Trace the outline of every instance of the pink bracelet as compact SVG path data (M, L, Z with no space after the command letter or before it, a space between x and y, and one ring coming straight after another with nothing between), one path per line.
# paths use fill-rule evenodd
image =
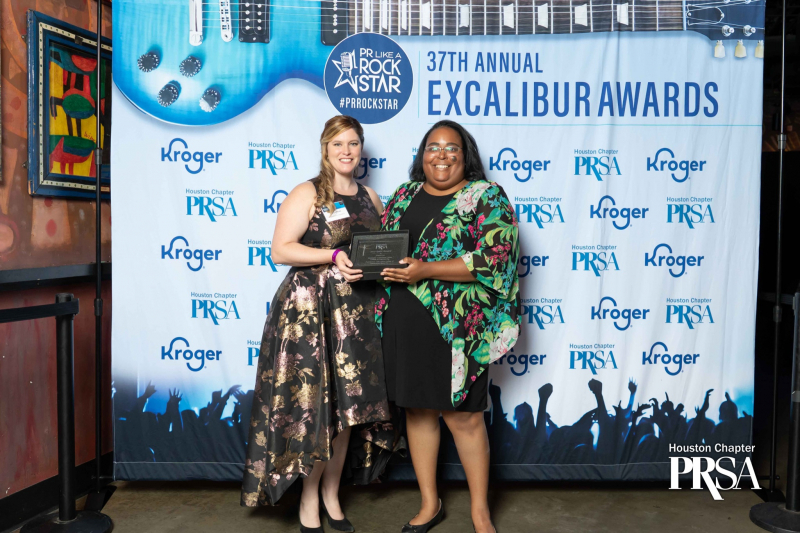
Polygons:
M334 263L338 254L341 250L340 249L336 249L333 253L332 255L331 262Z

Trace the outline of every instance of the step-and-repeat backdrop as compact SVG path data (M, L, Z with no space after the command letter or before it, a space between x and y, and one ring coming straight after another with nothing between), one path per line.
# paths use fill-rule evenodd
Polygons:
M357 177L385 199L405 180L423 133L440 118L459 121L476 137L489 178L501 184L516 207L523 252L518 266L524 308L522 336L512 351L491 366L490 408L486 414L496 475L506 479L635 479L668 477L669 458L691 445L733 445L750 443L758 235L764 2L645 0L256 0L115 0L113 76L113 360L116 476L121 479L241 479L261 332L273 295L288 268L271 259L271 238L281 203L293 186L316 176L320 157L318 140L325 120L341 112L365 123L365 149ZM441 462L458 463L453 445L445 444Z

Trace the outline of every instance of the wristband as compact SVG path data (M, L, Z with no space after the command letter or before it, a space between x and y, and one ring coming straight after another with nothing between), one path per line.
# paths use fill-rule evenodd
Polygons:
M335 249L332 255L331 262L334 263L338 254L341 250L339 249Z

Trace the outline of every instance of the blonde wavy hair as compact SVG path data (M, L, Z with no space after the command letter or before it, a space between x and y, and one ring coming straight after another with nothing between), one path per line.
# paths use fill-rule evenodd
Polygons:
M321 154L320 170L316 180L318 181L317 194L317 198L315 202L315 207L319 208L326 207L329 213L333 213L335 209L334 202L334 193L333 186L335 174L335 170L328 160L328 144L336 137L343 132L352 129L357 133L363 148L364 138L363 128L357 119L346 115L338 115L330 119L326 122L320 138Z

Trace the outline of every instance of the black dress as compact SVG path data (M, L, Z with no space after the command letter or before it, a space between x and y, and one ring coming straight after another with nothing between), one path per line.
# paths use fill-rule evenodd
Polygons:
M391 302L383 318L383 335L382 342L388 398L398 406L406 408L421 408L445 411L479 412L485 410L487 403L488 372L484 372L473 384L467 397L456 410L451 403L451 346L442 336L432 315L404 283L393 283L391 287ZM401 220L399 229L409 231L409 249L413 252L426 225L449 203L453 195L433 196L422 189L417 193Z

